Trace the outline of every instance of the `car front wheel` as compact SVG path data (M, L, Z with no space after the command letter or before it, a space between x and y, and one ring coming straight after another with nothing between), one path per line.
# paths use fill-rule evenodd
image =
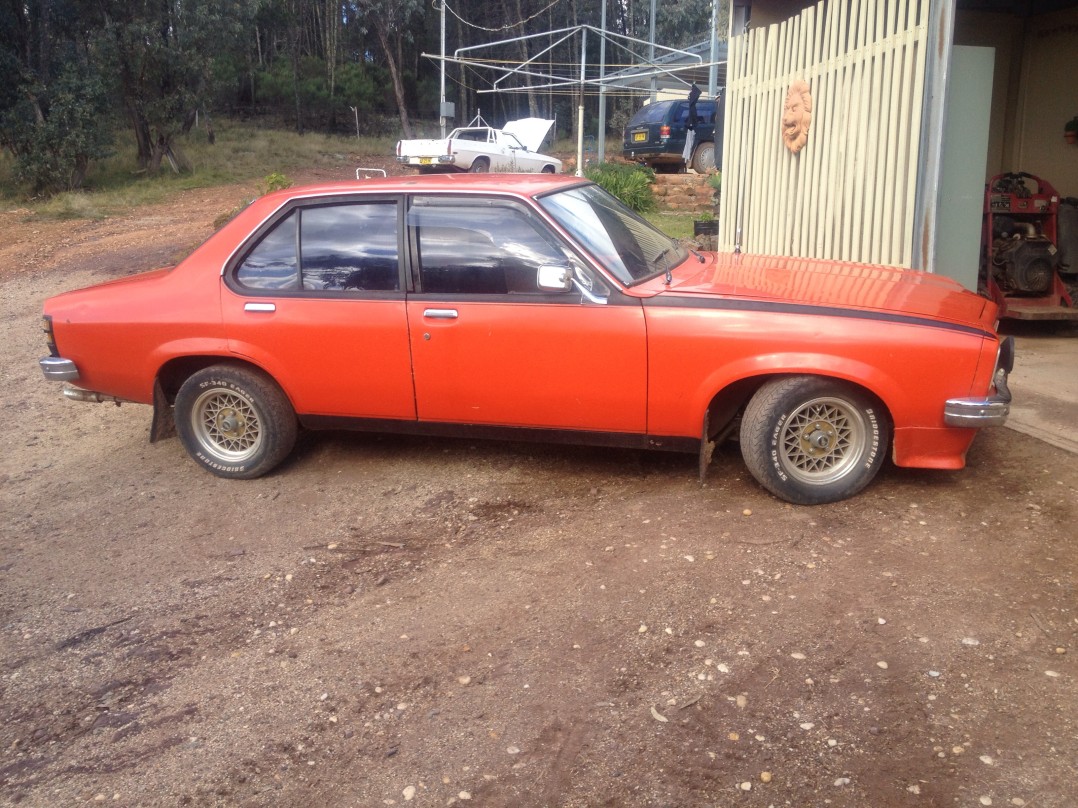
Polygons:
M217 476L238 479L252 479L263 475L278 465L292 451L297 435L296 418L288 399L274 382L258 371L236 365L217 365L199 371L186 380L178 392L175 403L175 417L178 433L186 450L192 458Z
M795 504L812 505L839 501L859 492L874 478L886 454L889 436L886 417L882 407L871 396L849 385L821 377L795 376L775 379L764 384L751 399L743 415L740 434L741 449L747 467L760 484L779 498Z

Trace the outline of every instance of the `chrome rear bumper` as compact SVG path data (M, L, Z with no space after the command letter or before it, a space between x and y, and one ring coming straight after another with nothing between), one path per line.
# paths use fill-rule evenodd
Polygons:
M79 373L75 364L72 360L59 357L50 356L39 360L39 364L46 379L52 381L74 381L79 379Z

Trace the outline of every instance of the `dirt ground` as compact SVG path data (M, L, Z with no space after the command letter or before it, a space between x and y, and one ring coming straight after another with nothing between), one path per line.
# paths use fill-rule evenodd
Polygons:
M707 487L696 482L696 457L520 444L329 433L308 435L281 471L252 482L224 482L194 467L176 440L148 445L149 408L68 403L38 370L40 302L50 294L174 261L210 234L213 221L253 192L253 187L188 191L173 204L99 222L47 222L19 209L0 212L0 316L3 462L0 468L0 802L6 805L227 806L985 806L1073 807L1078 787L1076 457L1027 435L996 428L978 437L964 472L885 471L853 501L813 508L790 507L765 494L744 470L735 444L718 451Z

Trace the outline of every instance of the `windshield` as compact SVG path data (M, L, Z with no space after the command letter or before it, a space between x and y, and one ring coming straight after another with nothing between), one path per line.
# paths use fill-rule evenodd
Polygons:
M684 261L689 256L685 249L597 185L589 185L572 188L543 197L539 201L543 208L599 262L624 284L629 285L668 270Z

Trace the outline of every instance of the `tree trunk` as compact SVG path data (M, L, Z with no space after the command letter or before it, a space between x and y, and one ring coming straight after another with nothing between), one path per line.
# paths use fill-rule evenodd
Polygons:
M377 35L387 60L387 66L390 72L396 101L404 137L409 139L413 137L413 131L409 120L403 86L398 64L385 27L381 21L375 25Z
M535 91L532 86L532 80L530 76L525 76L525 82L527 89L527 98L530 117L539 117L539 109ZM523 16L521 0L515 0L515 5L516 19L521 22L519 36L525 36L523 21ZM528 49L528 44L524 39L520 39L518 43L521 61L524 62L529 58ZM531 65L524 69L531 70Z
M153 152L153 143L151 137L149 125L139 110L133 108L129 110L129 115L136 139L137 149L137 162L140 169L150 171Z

